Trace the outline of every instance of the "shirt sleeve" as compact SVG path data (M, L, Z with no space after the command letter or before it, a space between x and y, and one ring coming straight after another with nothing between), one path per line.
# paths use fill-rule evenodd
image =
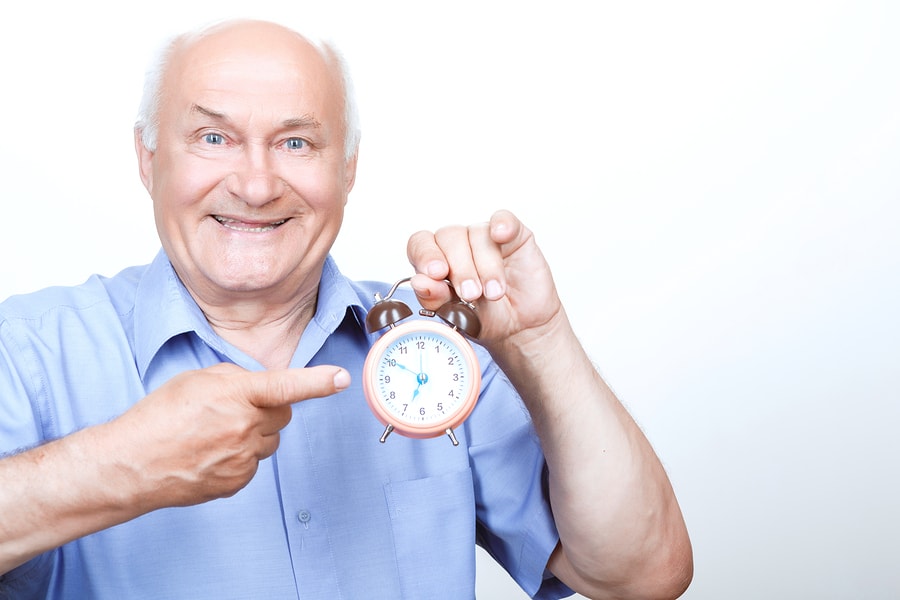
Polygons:
M24 564L0 576L0 598L5 599L36 600L48 597L51 579L50 574L56 553L49 552L39 556Z
M43 442L41 410L34 399L41 380L33 370L24 368L31 356L29 351L14 339L8 322L0 320L0 460L28 449ZM47 594L55 553L49 551L0 576L0 598L43 598Z
M34 446L42 441L41 411L34 399L35 395L35 384L40 385L40 377L33 373L31 369L23 368L29 361L30 351L15 339L8 322L0 320L0 458Z
M469 451L475 485L477 528L477 541L510 575L530 597L545 599L566 597L575 593L546 570L547 562L559 539L550 508L546 465L539 441L523 403L507 378L494 364L490 363L483 376L481 397L466 425L470 442Z

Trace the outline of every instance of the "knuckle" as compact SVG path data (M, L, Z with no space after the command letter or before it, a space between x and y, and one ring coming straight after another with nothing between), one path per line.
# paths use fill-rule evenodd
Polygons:
M428 231L422 230L412 234L409 238L407 245L407 250L410 255L423 249L434 246L434 234Z
M451 242L467 235L468 227L457 225L450 225L439 228L434 235L436 241L439 245L443 243Z

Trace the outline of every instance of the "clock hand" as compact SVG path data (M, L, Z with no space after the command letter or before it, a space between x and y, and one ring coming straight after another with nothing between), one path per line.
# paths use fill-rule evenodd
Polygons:
M428 379L428 375L424 373L420 373L416 375L418 384L414 392L411 401L412 403L418 395L423 384L427 383Z
M414 374L418 374L417 372L413 370L398 362L397 361L394 365L401 369L409 372Z
M427 376L422 371L422 353L419 353L419 359L420 367L418 372L400 363L395 361L394 365L402 370L412 373L416 375L420 381L420 385L425 382L422 379L427 380Z

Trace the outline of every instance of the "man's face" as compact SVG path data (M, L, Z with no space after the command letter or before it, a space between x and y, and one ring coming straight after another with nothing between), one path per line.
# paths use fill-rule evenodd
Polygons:
M355 160L345 161L342 88L337 72L326 64L314 48L291 33L270 25L244 25L211 34L178 50L163 80L157 149L151 153L138 144L142 177L153 199L156 222L162 244L181 279L194 295L216 303L263 294L274 301L285 301L317 284L322 264L340 228L344 207L355 176Z

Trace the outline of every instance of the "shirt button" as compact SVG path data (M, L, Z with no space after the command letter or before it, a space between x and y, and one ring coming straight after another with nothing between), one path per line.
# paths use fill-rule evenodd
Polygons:
M310 521L311 517L311 513L307 510L304 509L299 511L297 515L299 521L305 525Z

